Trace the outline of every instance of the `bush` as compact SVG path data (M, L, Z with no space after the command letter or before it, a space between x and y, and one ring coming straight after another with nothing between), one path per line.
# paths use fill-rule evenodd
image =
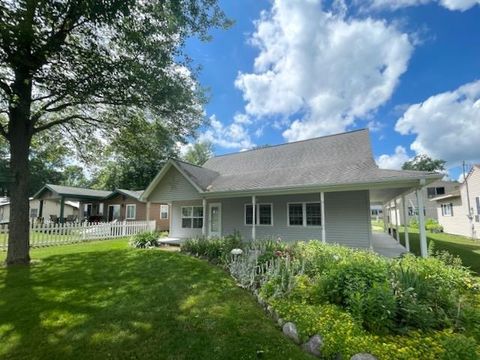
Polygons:
M430 218L426 220L425 227L427 231L434 232L434 233L443 232L443 227L435 220Z
M220 238L198 238L186 240L181 246L181 251L195 255L205 257L211 262L218 263L227 264L231 257L230 253L233 248L242 248L242 243L240 234L236 231L234 234Z
M130 241L130 245L135 248L148 248L157 247L159 246L158 237L159 239L159 234L155 232L144 232L135 235L131 237Z

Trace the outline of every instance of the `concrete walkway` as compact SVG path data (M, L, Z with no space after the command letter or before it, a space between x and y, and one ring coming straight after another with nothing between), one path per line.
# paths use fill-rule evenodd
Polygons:
M398 257L403 254L407 252L406 248L404 247L388 234L383 232L375 232L375 230L372 234L373 250L379 254L387 257L392 258Z

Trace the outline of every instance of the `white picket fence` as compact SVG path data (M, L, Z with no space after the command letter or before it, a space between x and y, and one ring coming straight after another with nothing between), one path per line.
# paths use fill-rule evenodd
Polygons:
M153 231L156 229L156 221L116 221L105 223L95 223L81 222L59 224L51 223L38 224L32 223L30 226L30 247L39 247L75 243L124 237L131 236L142 232ZM0 250L6 250L8 245L8 234L9 232L8 225L0 225Z

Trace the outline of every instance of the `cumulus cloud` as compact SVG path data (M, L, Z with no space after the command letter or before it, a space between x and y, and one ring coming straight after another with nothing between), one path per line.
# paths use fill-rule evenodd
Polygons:
M224 148L237 149L247 149L256 145L252 142L249 134L243 123L235 121L229 125L225 125L217 119L215 115L210 116L210 127L204 132L200 134L198 139L200 142L204 141L208 141L216 145L218 145Z
M390 98L402 74L406 71L413 47L408 35L400 32L396 27L384 21L371 19L353 19L345 17L343 2L337 0L332 10L323 9L321 0L296 1L288 0L274 0L271 11L263 11L260 18L256 23L256 30L251 39L251 43L260 50L254 64L254 73L239 73L234 85L243 92L247 114L259 118L288 118L288 124L283 136L289 141L297 140L344 131L357 119L369 115Z
M376 161L379 167L383 169L392 169L396 170L400 169L405 162L409 160L409 157L405 148L401 146L396 146L395 153L391 155L385 154L382 155L377 158Z
M432 96L423 102L411 105L397 122L394 129L403 135L412 134L416 136L410 148L418 154L426 154L434 158L446 160L450 167L460 164L462 160L471 161L479 161L480 155L480 80L462 86L453 91L442 93Z
M437 3L441 6L449 10L456 11L465 11L475 6L476 5L480 4L480 0L371 0L367 2L369 8L376 9L390 9L394 10L406 7L424 5L430 3ZM358 0L356 2L364 6L366 2Z

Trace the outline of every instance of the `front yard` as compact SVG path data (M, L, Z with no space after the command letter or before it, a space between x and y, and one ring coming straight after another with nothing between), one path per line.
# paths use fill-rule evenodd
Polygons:
M311 358L285 338L267 317L251 295L237 287L232 279L221 269L206 262L180 254L158 250L130 250L125 240L107 241L32 250L32 257L38 261L29 268L0 268L0 359L63 359L67 358L108 359L304 359ZM0 252L0 262L4 261L5 253Z

